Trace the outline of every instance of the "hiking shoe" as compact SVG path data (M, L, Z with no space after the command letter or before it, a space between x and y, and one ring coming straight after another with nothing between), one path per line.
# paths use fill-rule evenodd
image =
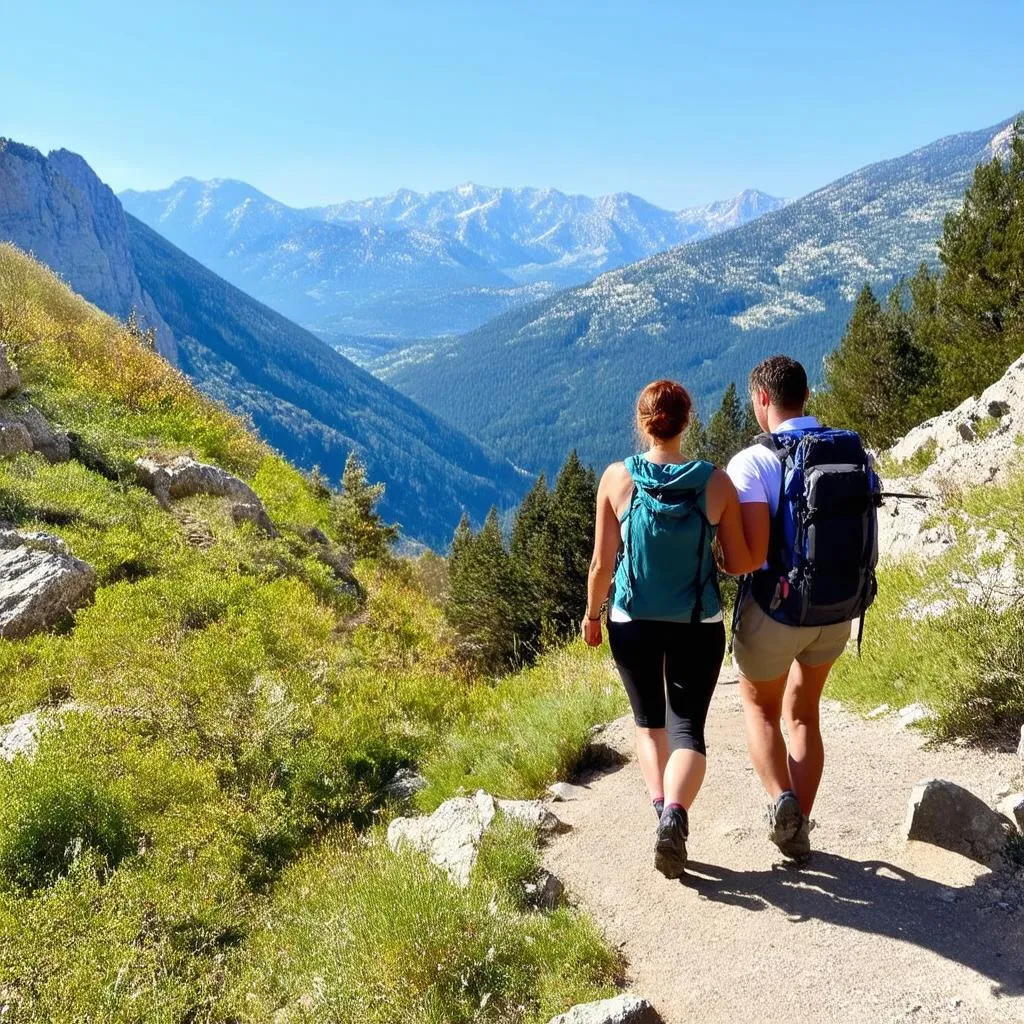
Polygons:
M668 879L678 879L684 873L687 857L685 844L688 836L688 821L686 812L680 806L666 808L660 818L655 845L655 868Z
M767 838L784 852L783 845L791 842L797 834L804 819L799 803L794 793L787 791L779 796L775 803L769 806L767 814L769 831Z
M809 819L802 816L800 824L795 834L791 839L777 843L778 847L784 856L798 864L806 863L811 853L809 834L816 824Z
M651 802L657 819L660 821L662 815L664 811L664 799L660 799Z

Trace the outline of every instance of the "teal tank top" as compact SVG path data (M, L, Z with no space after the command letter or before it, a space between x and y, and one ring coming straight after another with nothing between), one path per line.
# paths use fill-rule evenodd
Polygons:
M717 527L707 519L706 488L715 467L704 460L659 466L640 455L634 455L625 462L634 485L629 504L622 516L623 543L614 574L610 603L635 619L698 622L718 615L722 608L718 584L718 574L712 551Z

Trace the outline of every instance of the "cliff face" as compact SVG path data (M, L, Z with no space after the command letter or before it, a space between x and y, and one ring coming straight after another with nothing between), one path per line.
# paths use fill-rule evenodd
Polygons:
M173 332L137 278L130 255L126 217L114 193L100 181L82 157L62 149L46 156L30 147L0 137L0 239L9 240L55 270L79 293L102 309L124 320L134 307L145 325L156 329L158 350L172 362L176 362L176 346Z

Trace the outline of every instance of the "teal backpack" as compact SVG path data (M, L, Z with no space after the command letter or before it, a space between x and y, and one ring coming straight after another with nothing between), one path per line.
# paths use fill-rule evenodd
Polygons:
M706 511L706 486L716 467L705 461L694 461L682 464L658 465L637 454L625 462L634 484L629 506L620 519L625 532L616 567L609 601L636 619L700 622L721 612L717 567L711 550L717 528L708 521Z

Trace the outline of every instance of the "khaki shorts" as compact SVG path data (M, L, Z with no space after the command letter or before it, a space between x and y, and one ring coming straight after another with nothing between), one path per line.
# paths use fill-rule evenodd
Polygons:
M843 652L850 638L852 622L816 627L805 626L797 627L780 623L768 616L753 599L748 598L744 603L733 640L734 659L741 674L751 682L763 682L777 679L786 674L794 661L807 666L818 666L835 661Z

